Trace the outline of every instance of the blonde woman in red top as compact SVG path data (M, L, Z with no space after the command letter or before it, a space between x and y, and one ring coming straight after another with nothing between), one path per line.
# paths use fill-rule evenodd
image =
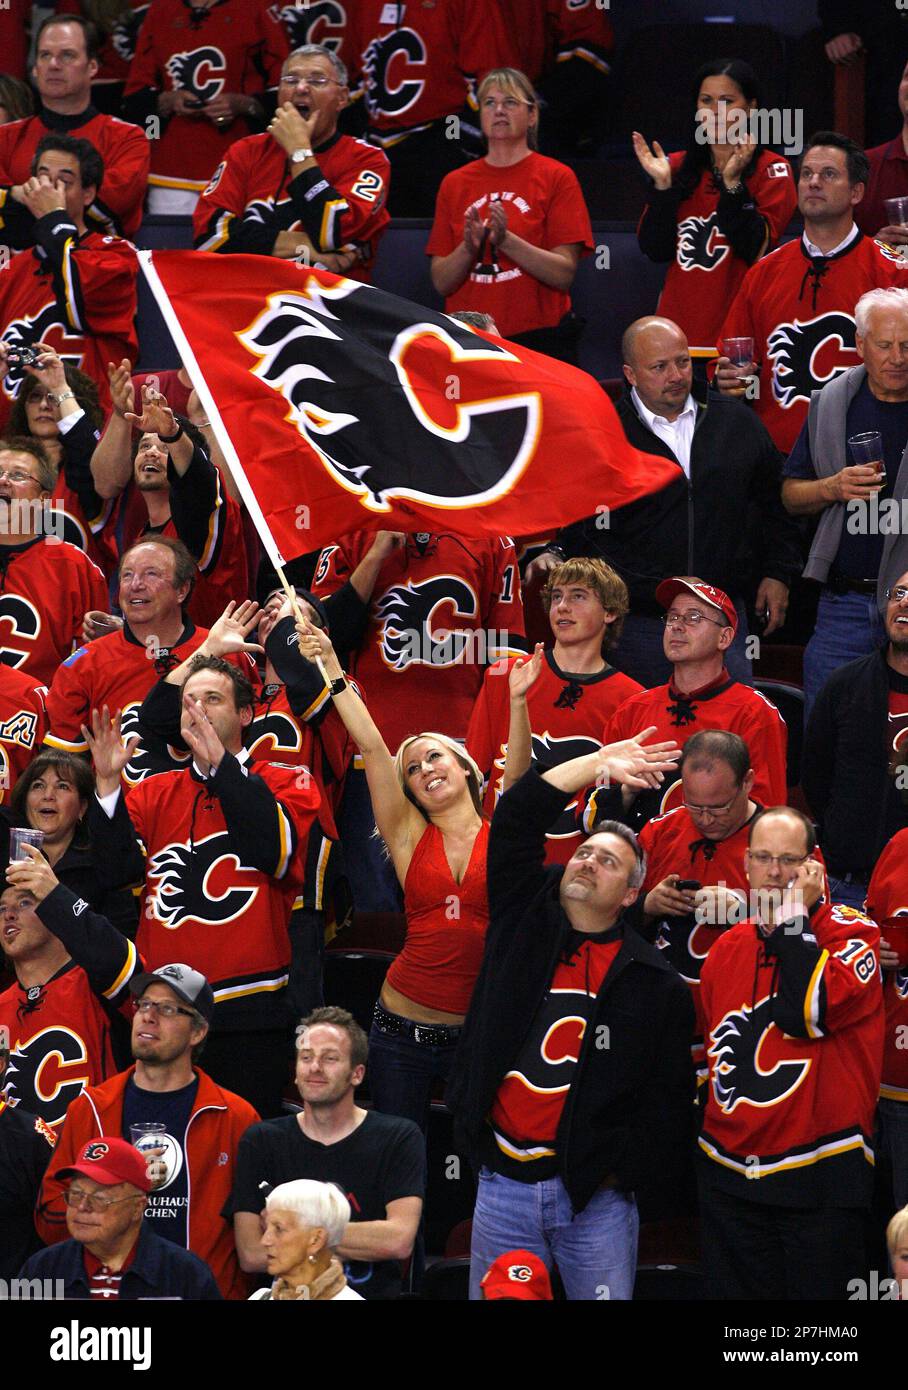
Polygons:
M298 625L301 651L308 659L322 658L338 713L362 754L376 822L404 892L407 934L402 952L391 965L376 1005L369 1043L369 1073L373 1103L380 1112L408 1117L426 1129L433 1081L448 1074L482 958L487 921L486 866L488 823L481 814L482 775L463 745L440 733L421 733L405 740L393 758L365 705L346 682L330 641L324 631ZM509 675L512 709L521 700L541 668L541 643L532 657L515 663ZM505 786L513 780L506 765ZM523 741L517 735L514 748L522 749Z

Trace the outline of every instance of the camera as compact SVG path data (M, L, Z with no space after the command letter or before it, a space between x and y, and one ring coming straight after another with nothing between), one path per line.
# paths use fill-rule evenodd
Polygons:
M35 366L40 355L36 348L27 344L15 344L7 347L6 355L8 364L22 367Z

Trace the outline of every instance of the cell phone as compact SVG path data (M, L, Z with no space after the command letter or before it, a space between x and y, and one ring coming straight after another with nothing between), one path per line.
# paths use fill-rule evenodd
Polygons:
M697 891L703 886L699 881L691 879L682 879L677 882L675 886L677 891Z

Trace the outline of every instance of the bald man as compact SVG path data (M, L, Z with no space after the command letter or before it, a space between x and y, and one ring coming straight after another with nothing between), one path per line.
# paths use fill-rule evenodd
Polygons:
M621 638L611 658L616 667L648 687L665 683L672 674L662 644L663 612L654 594L661 580L679 574L694 574L733 597L739 617L738 632L726 659L728 674L739 681L751 681L748 608L756 612L758 635L767 635L784 624L790 582L801 568L796 529L780 504L781 457L764 426L743 403L695 387L687 340L679 326L669 319L649 315L630 324L621 341L627 390L616 408L628 439L637 449L669 458L677 464L677 480L613 514L603 509L607 499L591 498L590 517L559 532L555 545L535 559L526 577L554 566L561 557L599 556L616 569L628 585L631 607Z

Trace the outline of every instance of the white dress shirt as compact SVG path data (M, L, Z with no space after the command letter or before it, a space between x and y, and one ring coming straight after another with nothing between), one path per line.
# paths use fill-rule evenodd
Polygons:
M634 386L631 390L631 398L636 410L647 427L669 446L681 466L686 477L690 479L690 458L697 411L697 407L693 397L689 394L679 415L675 420L669 420L650 411L642 401Z

